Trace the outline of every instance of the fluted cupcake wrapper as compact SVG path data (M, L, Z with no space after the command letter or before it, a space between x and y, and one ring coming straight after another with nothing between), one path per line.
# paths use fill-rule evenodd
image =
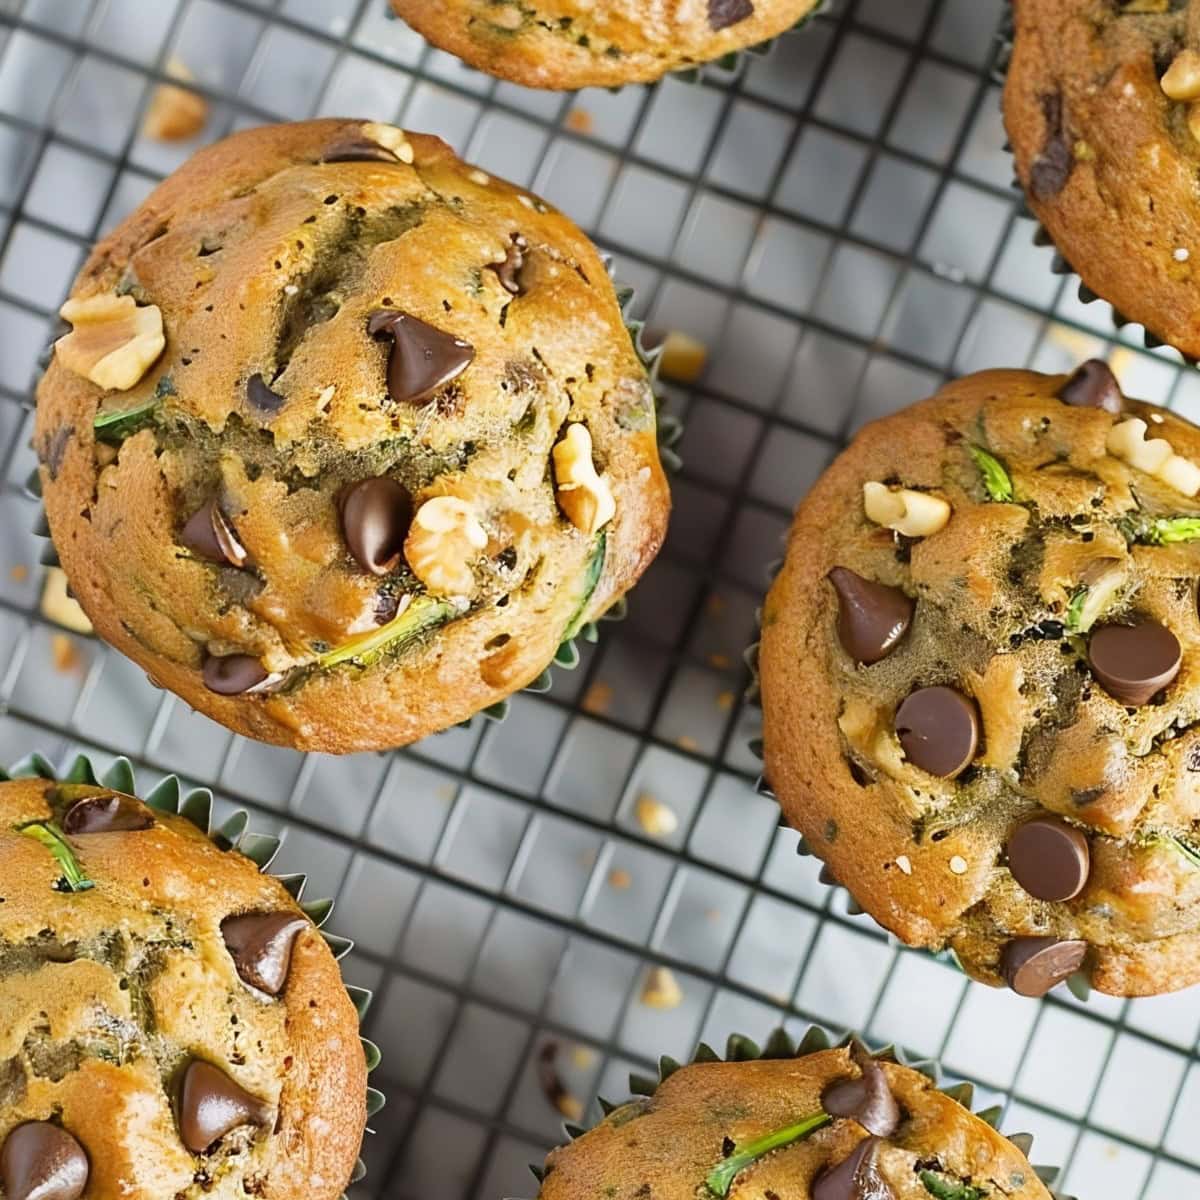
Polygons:
M281 846L282 838L250 830L248 812L238 810L218 826L213 823L213 794L209 788L185 789L178 777L170 774L139 799L150 809L184 818L224 852L237 852L250 860L266 875ZM36 751L0 773L0 782L28 778L41 778L55 782L103 787L138 797L134 770L128 758L117 757L105 771L98 773L88 756L79 754L65 772L60 772L44 757ZM306 874L274 874L314 925L338 962L355 946L352 940L329 932L324 928L335 908L333 899L305 900ZM346 991L362 1022L374 997L372 991L347 984ZM370 1039L360 1037L368 1072L373 1072L381 1062L381 1051ZM387 1099L382 1091L368 1086L366 1100L368 1120L383 1108ZM359 1157L349 1183L359 1182L366 1174L365 1163Z
M977 1111L973 1110L974 1086L969 1081L941 1087L941 1066L935 1059L914 1057L898 1046L891 1044L872 1050L862 1037L850 1031L836 1037L815 1023L797 1040L782 1027L775 1029L761 1046L746 1035L735 1033L728 1038L723 1056L701 1041L686 1065L667 1055L659 1059L657 1074L653 1076L631 1074L629 1079L630 1099L653 1096L661 1085L683 1066L701 1063L799 1059L821 1051L852 1047L876 1060L896 1063L925 1075L941 1093L968 1110L997 1131L1003 1108L997 1105ZM1061 1173L1059 1167L1031 1164L1038 1177L1058 1200L1075 1199L1051 1189ZM1034 1143L1034 1135L1021 1132L1005 1136L1028 1158ZM563 1122L563 1131L568 1140L575 1140L595 1127ZM597 1096L603 1119L622 1105ZM540 1184L545 1176L542 1168L532 1164L530 1170Z

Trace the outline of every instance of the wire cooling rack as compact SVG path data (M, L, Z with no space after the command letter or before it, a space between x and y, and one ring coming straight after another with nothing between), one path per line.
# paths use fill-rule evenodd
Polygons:
M392 1097L366 1150L371 1173L354 1195L447 1200L532 1195L527 1166L561 1138L561 1117L539 1081L539 1061L554 1057L567 1114L598 1092L620 1099L628 1072L738 1030L761 1038L778 1022L848 1027L934 1055L1006 1107L1003 1126L1037 1133L1036 1159L1066 1164L1066 1189L1087 1198L1175 1200L1200 1189L1200 992L1134 1003L1055 996L1039 1004L973 984L926 954L902 950L819 881L771 802L754 794L756 714L741 702L755 609L792 506L848 434L864 421L931 393L948 376L994 365L1064 370L1090 354L1108 355L1128 391L1200 415L1200 378L1169 353L1142 350L1136 327L1116 339L1106 305L1083 306L1018 213L991 67L1002 0L844 0L770 54L689 83L569 95L531 93L470 71L385 16L386 0L0 0L0 702L0 756L126 753L153 776L174 769L288 834L282 862L342 902L338 928L358 938L348 975L378 993L366 1030L385 1050L382 1084ZM668 406L688 420L669 544L618 624L542 697L518 696L504 726L475 723L389 756L309 757L238 740L148 683L125 659L44 619L33 507L19 490L30 469L31 383L56 310L86 249L199 144L249 124L332 113L388 120L441 135L479 165L546 195L590 230L638 290L638 311L654 325L699 336L712 356L699 386L668 390ZM204 132L181 146L141 135L144 106L177 57L211 106ZM674 1008L646 1003L664 967L679 988ZM645 830L638 805L665 804L677 820Z

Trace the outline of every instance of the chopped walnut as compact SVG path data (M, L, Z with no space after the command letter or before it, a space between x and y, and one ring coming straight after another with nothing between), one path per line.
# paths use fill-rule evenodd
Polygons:
M925 537L937 532L946 525L951 514L950 504L940 497L903 488L891 489L878 482L868 482L863 485L864 510L867 517L874 522L909 537Z
M138 306L131 295L102 294L84 299L69 299L60 310L60 316L72 324L73 330L55 343L55 355L64 367L107 390L127 390L137 383L166 347L161 312L156 305Z
M426 501L416 512L405 542L404 556L413 572L432 593L445 595L466 596L474 592L475 582L471 563L488 543L488 537L469 503L457 497L439 496Z
M593 465L591 436L586 426L576 423L568 426L564 436L552 450L556 481L556 498L560 508L575 527L589 535L597 532L615 516L616 502L606 476L599 475Z
M657 966L649 970L640 993L640 1000L643 1005L667 1011L679 1007L683 1000L683 993L673 973L666 967Z
M1162 438L1146 439L1147 423L1139 418L1130 418L1113 426L1108 435L1107 448L1110 453L1136 469L1155 476L1182 494L1191 497L1200 492L1200 468L1190 460L1175 454L1170 444Z
M207 100L196 92L171 84L162 84L153 92L142 126L144 136L163 141L178 141L188 139L198 134L208 120L209 106ZM182 60L173 57L166 66L166 74L185 83L195 78Z
M69 594L67 577L61 568L51 567L47 569L40 605L41 614L52 622L76 633L93 634L93 626L77 601Z
M1200 52L1186 47L1177 54L1160 81L1162 90L1170 99L1178 101L1189 101L1200 99Z

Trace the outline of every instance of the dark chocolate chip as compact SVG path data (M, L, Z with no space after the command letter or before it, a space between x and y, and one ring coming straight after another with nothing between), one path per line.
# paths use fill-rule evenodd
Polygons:
M829 572L828 577L836 592L839 601L838 634L843 647L858 663L871 664L882 659L893 650L908 628L914 611L914 602L899 589L865 579L847 568L837 566Z
M878 1063L866 1058L860 1063L862 1073L859 1078L849 1078L836 1081L825 1090L822 1099L822 1108L832 1116L854 1119L871 1134L885 1138L893 1134L900 1123L900 1109L889 1087L885 1073Z
M225 516L215 498L202 505L186 522L180 534L180 543L200 556L215 562L224 562L236 567L244 567L249 560L249 555L239 539L231 523Z
M1048 200L1058 195L1066 184L1074 165L1074 158L1064 130L1064 107L1061 92L1042 96L1041 100L1046 126L1046 137L1041 153L1034 159L1030 172L1030 189L1034 198L1040 200Z
M385 575L394 570L400 560L405 539L413 518L413 503L410 493L401 484L386 475L363 480L346 488L340 496L340 517L343 536L350 553L363 568L376 575Z
M60 471L67 447L75 432L74 425L61 426L49 437L43 440L39 448L39 459L46 466L51 481L55 481Z
M1082 966L1087 950L1087 942L1079 940L1059 940L1053 937L1028 936L1014 939L1004 947L1000 966L1001 972L1011 990L1023 996L1040 997L1073 974Z
M909 694L896 710L894 727L908 760L919 768L941 778L955 778L969 766L978 748L980 719L974 700L949 687L936 686L919 689Z
M229 917L221 923L222 936L239 975L246 983L273 996L279 995L287 981L295 939L308 924L305 918L293 913L278 912L274 913L255 913Z
M524 264L524 253L528 246L526 239L519 234L513 234L506 252L506 257L504 262L489 264L490 268L494 271L503 287L513 296L523 296L526 290L521 279L521 274Z
M320 161L327 163L352 162L377 162L394 164L400 161L395 153L378 143L364 137L348 136L333 143L325 150Z
M62 820L62 827L65 833L72 836L111 832L128 832L146 830L154 825L154 818L148 809L134 797L114 792L109 794L83 798L72 805L66 812Z
M1144 621L1136 625L1106 625L1094 631L1089 639L1088 656L1092 670L1102 687L1114 698L1123 704L1136 706L1143 705L1175 679L1181 666L1181 649L1179 641L1169 629L1154 621Z
M879 1148L883 1144L881 1138L869 1137L860 1141L847 1158L837 1165L827 1169L815 1178L811 1192L812 1200L894 1200L895 1194L880 1173L877 1160Z
M1115 415L1123 411L1123 399L1119 384L1109 366L1103 360L1091 359L1080 365L1057 393L1058 398L1068 405L1101 409Z
M224 1072L204 1061L194 1059L184 1073L179 1106L179 1126L181 1137L187 1149L196 1154L204 1154L217 1141L232 1130L246 1125L267 1126L273 1121L271 1107L244 1090Z
M260 374L254 374L247 382L247 401L252 408L261 413L268 415L273 415L281 409L287 400L284 396L272 390L265 382Z
M1028 821L1018 827L1009 838L1007 848L1009 866L1013 876L1025 891L1037 898L1049 901L1067 901L1078 895L1087 883L1090 867L1090 849L1088 839L1082 831L1057 817L1041 816Z
M261 685L269 678L269 674L257 658L242 653L224 656L210 656L206 658L203 667L203 679L207 689L222 695L236 695L243 694Z
M716 32L732 26L754 15L754 5L752 0L708 0L708 19L711 29Z
M79 1142L67 1131L49 1122L33 1121L16 1126L8 1136L0 1153L0 1180L5 1200L79 1200L87 1184L89 1175L88 1158Z
M475 351L471 345L412 316L395 310L378 310L369 317L368 330L371 335L388 334L394 339L389 358L387 379L389 393L394 403L419 405L433 396L436 391L462 374L474 359Z

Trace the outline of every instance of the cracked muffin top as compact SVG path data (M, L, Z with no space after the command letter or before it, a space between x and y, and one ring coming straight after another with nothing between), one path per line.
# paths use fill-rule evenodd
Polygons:
M1010 1200L1051 1200L1051 1195L1021 1150L920 1071L869 1055L858 1045L791 1058L743 1062L701 1061L676 1070L649 1095L613 1109L599 1125L548 1156L538 1200L720 1200L756 1197L802 1200L975 1200L1002 1195Z
M1200 356L1200 298L1195 271L1200 262L1200 222L1197 217L1195 180L1200 166L1200 0L1015 0L1015 37L1004 98L1005 119L1019 177L1033 211L1089 291L1110 302L1124 318L1144 325L1149 334L1192 357Z
M392 8L410 25L437 46L460 57L472 67L525 86L567 90L653 81L672 71L694 67L744 48L764 43L799 24L821 0L392 0Z
M36 443L50 530L73 590L100 634L194 707L247 737L338 753L396 746L457 723L537 679L564 641L611 606L636 580L661 546L670 502L656 447L654 395L603 263L581 231L537 198L460 162L440 140L371 123L328 120L251 129L199 152L93 251L62 311L70 325L39 388Z
M799 505L785 562L765 605L760 656L767 782L811 849L871 915L910 944L952 948L971 975L1036 996L1079 971L1100 991L1121 995L1158 994L1200 981L1200 499L1200 430L1172 413L1123 396L1106 364L1093 360L1068 377L993 370L948 384L937 396L865 427Z
M237 852L220 850L188 821L106 788L36 778L0 783L0 1195L9 1200L196 1200L201 1196L230 1200L335 1200L354 1168L365 1123L366 1065L358 1036L358 1019L331 951L282 884Z

